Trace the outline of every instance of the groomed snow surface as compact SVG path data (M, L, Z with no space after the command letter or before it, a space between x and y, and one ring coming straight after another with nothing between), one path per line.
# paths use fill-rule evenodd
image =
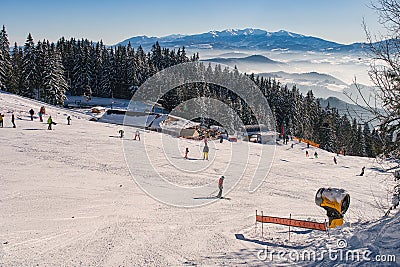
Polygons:
M168 164L163 149L158 146L162 133L141 131L141 141L146 140L147 152L157 168L169 177L168 181L184 186L196 186L214 182L216 191L218 179L229 162L233 146L240 151L249 151L249 160L243 177L234 189L226 195L230 200L222 199L201 207L193 208L180 208L161 203L142 191L130 174L147 174L146 165L130 171L125 161L122 139L118 137L119 125L89 121L89 117L69 110L46 106L46 110L57 124L51 132L37 117L31 122L28 112L32 107L36 112L44 104L9 94L0 93L0 112L4 115L4 128L0 128L1 167L0 172L0 266L233 266L331 266L335 265L394 266L400 264L399 217L395 210L388 218L382 219L382 215L389 208L391 196L388 191L393 185L393 175L380 171L382 166L372 159L348 156L337 156L338 164L333 163L333 154L318 149L319 159L305 157L306 146L295 141L293 150L289 145L277 145L270 173L255 194L247 191L259 156L260 145L240 141L236 143L210 141L210 161L183 159L183 151ZM255 224L255 210L265 215L285 217L323 222L326 218L325 211L314 203L315 194L320 187L344 188L350 195L351 199L344 225L327 233L292 227L289 241L287 226L264 224L262 236L260 223ZM344 245L342 252L371 252L359 261L343 257L331 258L326 253L322 258L320 252L337 248ZM180 148L190 147L189 157L202 160L202 141L178 139ZM137 149L135 153L146 153L133 138L136 128L126 127L124 140ZM396 262L377 263L375 256L380 255L396 255ZM317 253L317 260L304 260L295 256L308 251ZM188 172L171 165L178 164L189 169L198 164L204 167L202 171ZM11 128L11 111L16 115L17 128ZM365 176L357 176L363 166L367 166ZM66 115L72 116L72 125L67 126ZM163 142L173 141L174 137L164 136ZM314 148L309 148L310 155L314 154Z

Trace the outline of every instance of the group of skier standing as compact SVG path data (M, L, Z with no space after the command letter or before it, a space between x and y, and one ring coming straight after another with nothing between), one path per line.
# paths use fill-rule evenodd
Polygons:
M4 126L4 114L1 114L0 112L0 127L3 128ZM11 118L11 122L13 126L13 128L16 128L15 120L15 116L14 113L12 113Z
M137 140L137 138L140 142L140 131L138 130L137 129L134 136L134 140ZM120 134L120 138L123 138L124 136L125 131L122 129L121 129L117 132Z
M39 111L38 114L40 122L43 122L43 115L45 115L46 114L44 106L42 106ZM48 128L48 130L52 130L52 125L56 125L51 116L50 114L47 120ZM31 109L28 112L30 116L30 120L33 121L34 121L35 110ZM15 120L15 116L13 112L11 115L11 119L12 127L15 128L16 128ZM4 115L0 113L0 127L3 128L4 126ZM72 120L70 115L68 115L67 118L67 125L71 125L71 120Z
M208 140L207 138L204 138L203 156L203 160L209 160L208 155L209 155L209 151ZM186 146L185 151L184 158L187 159L188 159L189 148L187 147ZM139 139L140 141L140 138Z

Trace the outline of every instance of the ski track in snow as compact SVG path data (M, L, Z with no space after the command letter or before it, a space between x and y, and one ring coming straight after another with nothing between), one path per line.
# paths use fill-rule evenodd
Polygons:
M291 144L278 146L270 173L258 190L250 195L247 190L260 156L260 148L258 144L220 142L210 143L210 161L202 161L202 142L180 139L177 143L181 152L188 146L190 150L189 157L200 160L183 160L183 153L166 157L161 149L161 133L143 132L148 152L154 164L170 182L185 186L198 186L214 182L217 191L217 179L229 164L232 146L237 146L250 156L243 177L234 189L226 195L232 200L223 200L198 208L177 208L160 203L144 193L134 181L125 162L121 139L109 137L117 135L122 126L88 121L90 117L81 113L46 105L46 110L58 124L54 126L54 131L48 131L45 123L30 121L28 111L31 107L37 112L43 103L0 92L0 112L4 115L5 128L0 128L1 167L0 176L0 210L0 266L151 266L258 266L262 265L293 266L374 265L368 262L333 262L325 258L321 262L260 261L256 254L265 247L283 251L322 250L335 245L337 240L344 238L352 249L367 248L374 253L396 254L399 258L399 215L394 213L386 219L380 220L390 201L387 192L392 179L386 174L378 171L380 167L373 159L337 155L338 165L333 164L333 154L318 149L319 159L305 157L305 145L296 141L293 149L288 149ZM331 187L347 189L351 197L350 207L345 217L345 226L330 230L330 236L323 232L292 227L290 242L288 238L288 227L264 223L264 239L261 235L261 224L255 224L255 210L263 211L265 215L288 217L323 222L326 218L324 210L314 204L314 196L319 187ZM183 173L170 162L178 163L186 168L203 168L201 172ZM12 111L21 119L16 121L17 129L10 128ZM135 129L127 127L125 139L131 141ZM73 115L72 125L66 125L66 114ZM357 177L362 166L366 166L366 176ZM174 137L164 136L162 142L173 142ZM146 173L145 166L132 172ZM139 148L138 143L132 141L133 148ZM315 148L309 148L310 156L314 153ZM135 153L146 153L137 149Z

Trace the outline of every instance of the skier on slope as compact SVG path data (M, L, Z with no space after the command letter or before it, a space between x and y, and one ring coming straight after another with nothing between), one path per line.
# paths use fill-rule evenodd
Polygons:
M71 122L70 124L71 120L71 116L69 114L67 117L67 125L71 125Z
M315 151L314 156L316 158L318 158L318 154L317 151Z
M188 156L189 150L186 146L184 158L187 159L188 159Z
M33 120L34 110L32 109L30 109L29 112L31 120L32 122Z
M209 147L208 147L207 143L206 143L203 149L203 161L204 159L208 160Z
M309 153L307 149L306 152L306 157L309 157Z
M365 167L366 166L363 166L361 172L359 176L363 176L364 175Z
M223 184L224 180L224 176L221 176L218 182L218 186L219 192L217 196L216 197L218 198L222 198Z
M43 114L41 111L42 110L41 108L39 112L38 111L38 115L41 123L42 121L43 123L43 116L42 118Z
M0 112L0 127L4 128L3 127L3 116Z
M52 130L52 124L54 124L54 123L51 116L50 115L47 121L48 126L48 130Z
M13 112L12 114L11 121L14 129L15 127L16 129L15 120L15 116Z
M121 129L118 131L120 135L120 138L123 138L124 134L124 130L122 129Z
M335 156L334 155L333 159L335 166L337 164L337 160Z
M136 130L134 138L135 141L137 137L140 142L140 134L139 130Z

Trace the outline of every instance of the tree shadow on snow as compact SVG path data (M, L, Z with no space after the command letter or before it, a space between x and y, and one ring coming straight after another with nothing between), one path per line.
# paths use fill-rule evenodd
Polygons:
M115 138L124 139L119 136L108 136L112 138Z
M306 246L300 246L297 244L296 244L293 246L280 244L272 243L267 241L263 241L255 239L249 239L243 236L245 235L242 234L235 234L236 239L244 241L253 243L270 247L277 247L289 249L303 249L308 247Z
M215 196L209 196L205 197L194 197L193 199L201 200L204 199L217 199L217 197Z
M386 173L388 171L378 167L370 167L372 168L368 168L371 170L383 173Z
M185 159L182 155L182 157L172 157L170 158L178 159L193 160L204 160L200 158L189 158Z
M113 137L117 138L117 137L124 140L125 141L129 141L140 142L140 140L137 140L136 138L136 140L132 138L123 138L125 137L121 138L118 136L110 136L108 137Z
M301 234L308 234L312 232L312 230L310 229L306 230L291 230L292 233ZM279 231L279 232L277 231L276 233L288 233L288 231Z
M16 117L16 119L20 120L29 121L33 121L29 118L31 117Z

